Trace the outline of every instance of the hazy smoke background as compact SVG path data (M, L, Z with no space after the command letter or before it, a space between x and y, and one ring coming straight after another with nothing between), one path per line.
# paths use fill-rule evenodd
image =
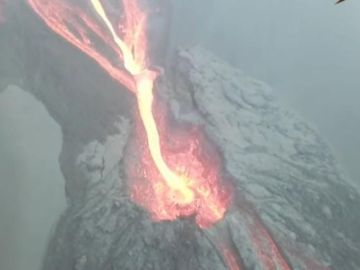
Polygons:
M43 105L30 94L14 86L8 86L0 96L0 121L1 125L0 134L0 270L37 270L41 268L42 260L51 230L55 225L61 213L65 208L64 180L58 163L58 159L62 144L61 128L50 116Z
M285 99L287 103L317 127L322 135L329 140L338 158L355 182L360 183L360 150L360 42L360 1L350 0L336 6L332 0L288 0L173 0L174 18L172 37L174 43L187 46L198 43L210 49L251 76L263 80L271 86L280 98Z

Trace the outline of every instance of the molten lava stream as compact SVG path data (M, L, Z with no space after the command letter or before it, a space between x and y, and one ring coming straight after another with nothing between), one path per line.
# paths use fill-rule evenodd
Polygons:
M174 219L180 216L196 215L196 221L200 227L204 228L222 219L229 204L231 196L227 189L220 185L221 171L220 160L216 160L215 164L202 164L193 152L198 152L206 139L198 137L191 141L192 147L186 155L164 158L161 147L161 139L152 109L154 98L153 91L154 83L157 77L157 73L149 68L148 62L146 29L147 25L147 16L139 7L137 0L122 0L125 15L123 23L123 38L120 37L110 21L100 0L89 0L92 6L102 23L107 28L107 33L103 32L100 26L80 8L74 7L75 1L71 4L66 0L28 0L29 4L51 29L95 60L113 78L136 94L138 107L143 126L145 130L147 146L152 160L161 177L162 182L156 182L154 190L160 190L170 194L171 202L159 201L161 205L166 207L158 212L157 220ZM98 51L88 35L89 31L113 50L124 67L126 72L110 61ZM224 243L222 247L223 256L231 270L237 270L242 268L236 262L236 255ZM260 256L265 248L258 242L260 237L264 237L267 241L271 242L265 228L254 229L253 239ZM272 250L271 254L276 262L270 263L270 265L280 264L280 269L285 270L289 269L284 262L281 256L277 250ZM145 202L141 201L144 196L144 192L137 202L147 209L153 211ZM187 172L183 174L171 168L185 167ZM165 196L159 196L153 200L163 200ZM263 263L269 259L258 256ZM202 143L193 143L198 140ZM155 179L146 179L153 182ZM156 192L150 195L157 196ZM188 158L193 155L193 159Z
M139 7L136 0L122 0L124 15L121 28L122 38L118 34L107 14L100 0L89 0L93 9L101 22L101 24L86 14L77 4L79 3L66 0L55 1L51 0L28 0L29 5L44 21L51 29L92 58L115 79L136 94L141 120L146 132L146 140L154 165L161 175L161 179L165 184L166 188L165 192L171 194L173 204L181 208L186 207L193 211L185 211L179 210L174 218L196 214L199 227L206 227L223 218L231 197L220 184L221 177L215 176L216 179L198 179L203 177L199 172L190 174L181 172L176 169L185 167L187 172L195 169L188 168L191 164L188 159L184 158L174 166L169 166L168 161L164 158L161 147L162 143L158 128L153 113L153 86L157 76L156 72L148 68L147 41L146 32L147 16ZM107 45L117 56L118 64L113 63L95 48L98 40ZM198 166L205 174L208 169L204 166ZM119 62L123 64L125 71L118 66ZM198 143L197 148L203 147ZM164 217L158 220L168 219ZM152 178L147 180L154 181Z
M267 229L257 217L253 217L253 223L249 224L250 231L252 242L254 246L259 261L262 265L265 270L291 270L291 268L287 262L282 255L280 250Z
M128 32L134 35L132 39L134 42L131 48L118 36L106 14L104 8L99 0L91 0L92 5L107 27L123 55L124 65L126 69L134 78L136 86L136 94L141 118L146 131L149 149L156 166L169 187L177 193L177 203L183 205L190 204L194 199L194 193L189 187L186 178L176 174L166 164L161 153L160 144L160 138L154 117L152 112L153 96L153 90L154 82L157 76L155 72L147 68L146 57L146 49L145 34L146 18L145 14L138 9L137 5L131 5L135 0L123 0L126 16L127 18L131 14L135 14L135 17L138 29ZM141 45L137 47L134 45L139 45L139 41ZM135 57L139 55L144 57Z
M223 246L221 249L221 253L222 253L226 264L229 270L242 270L242 269L236 258L236 257L235 253L231 249L226 246Z

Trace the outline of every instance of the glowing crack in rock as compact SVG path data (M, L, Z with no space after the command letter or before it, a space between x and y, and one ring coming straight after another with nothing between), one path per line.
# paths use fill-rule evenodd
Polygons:
M261 262L263 269L268 270L278 269L285 270L291 270L288 264L282 255L277 245L272 238L270 234L261 223L262 222L255 217L249 227L253 228L250 233L252 239L252 243L255 248L259 262Z

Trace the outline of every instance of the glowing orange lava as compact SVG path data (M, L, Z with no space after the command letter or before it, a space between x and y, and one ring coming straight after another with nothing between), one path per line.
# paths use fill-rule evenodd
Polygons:
M183 204L179 203L179 195L175 189L169 189L164 181L159 181L162 177L158 170L155 170L154 162L151 158L151 154L144 139L146 136L139 126L137 133L138 139L136 145L128 152L133 152L137 149L141 148L141 162L129 162L128 166L129 170L129 177L133 183L131 186L132 192L132 198L151 213L154 220L174 220L182 216L187 216L194 215L198 225L203 228L208 226L221 219L230 201L230 195L229 186L219 180L225 178L222 174L221 161L216 148L210 143L206 139L205 135L200 128L192 127L182 123L175 123L167 118L167 114L156 113L157 125L162 132L162 152L166 163L171 170L184 177L194 192L194 201L188 204ZM167 111L162 108L161 112Z
M32 8L39 16L52 30L95 60L103 69L107 71L109 75L122 84L130 90L135 92L135 84L132 77L124 71L118 66L97 50L96 43L93 39L97 41L102 41L105 45L110 47L122 62L122 55L118 48L110 36L105 33L95 20L84 12L82 8L71 3L67 0L59 0L55 1L51 0L28 0L29 4ZM90 34L96 37L91 40Z
M99 0L91 0L92 5L107 27L117 45L122 52L125 69L133 76L136 86L136 93L138 106L141 118L146 131L147 141L151 156L155 164L167 186L174 195L173 198L175 204L182 205L188 205L194 203L196 180L188 179L186 175L179 174L169 168L164 159L161 150L159 133L152 110L153 102L153 92L154 82L157 76L155 72L149 69L146 57L147 53L146 30L146 16L139 8L135 0L129 0L123 1L126 21L125 27L127 35L128 43L126 43L118 36L105 12L104 8ZM225 209L223 209L220 218L222 218ZM213 209L216 211L221 211L221 209Z
M234 253L226 246L224 246L221 250L222 253L225 259L227 265L230 270L241 270L239 263L238 263Z
M282 255L277 245L269 233L257 218L254 218L253 223L248 226L252 226L251 234L252 242L254 246L257 253L258 259L262 265L265 270L291 270L291 269L287 262Z
M218 167L208 168L209 164L203 163L191 153L177 153L176 157L162 149L166 143L161 140L165 129L160 132L153 112L154 100L153 87L158 74L149 68L146 30L147 26L147 16L136 0L122 0L122 7L124 15L121 22L120 34L116 29L103 4L100 0L89 0L90 5L98 19L93 18L85 13L83 8L70 3L66 0L61 1L41 0L28 0L29 4L50 28L91 57L115 79L135 93L140 116L146 135L140 143L147 142L143 150L143 163L150 159L154 162L149 167L143 166L143 171L156 169L156 175L144 179L151 188L143 183L136 183L131 187L133 199L139 204L149 210L155 220L172 220L182 216L196 215L197 224L202 227L208 226L223 218L230 201L230 193L221 184L221 172L214 172L212 176L205 177L199 173L208 170L214 171ZM96 43L90 36L102 41L117 57L118 62L112 61L97 50ZM197 139L198 143L192 145L195 151L202 148L202 142ZM185 135L178 140L189 141L189 137ZM150 155L146 157L147 148Z

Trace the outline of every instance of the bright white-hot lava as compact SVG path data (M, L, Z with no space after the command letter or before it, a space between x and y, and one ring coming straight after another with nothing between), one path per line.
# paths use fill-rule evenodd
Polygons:
M135 81L138 106L141 118L146 131L148 144L151 155L157 168L166 182L169 188L173 189L178 194L177 198L179 204L190 204L194 199L194 191L189 187L185 177L177 174L170 169L165 162L161 153L159 133L156 124L152 111L153 99L153 92L154 82L157 76L155 72L147 68L146 49L146 42L142 40L146 37L145 33L146 17L143 12L139 10L138 5L131 5L137 1L133 0L123 1L124 7L129 12L124 15L137 14L132 18L135 20L134 25L138 28L128 32L134 34L134 38L130 39L135 42L129 46L118 36L105 12L100 0L91 0L92 5L107 27L116 43L121 51L123 56L125 69L132 75ZM136 57L138 53L143 57Z

